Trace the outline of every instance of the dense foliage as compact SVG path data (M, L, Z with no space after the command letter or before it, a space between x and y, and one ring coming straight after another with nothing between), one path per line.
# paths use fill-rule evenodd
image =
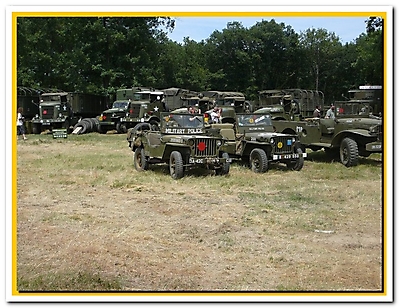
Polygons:
M239 22L231 22L221 31L214 31L205 41L197 42L187 37L181 44L167 38L167 31L173 31L175 21L170 18L148 17L18 17L17 22L17 85L31 87L54 88L72 91L111 95L119 88L135 86L150 86L160 89L171 87L181 87L196 91L213 90L241 91L250 99L255 99L260 90L283 88L299 88L323 91L327 101L337 99L350 89L362 84L383 84L383 20L373 17L365 21L365 32L352 42L343 45L337 35L326 30L311 28L299 34L290 26L272 21L262 21L247 29Z

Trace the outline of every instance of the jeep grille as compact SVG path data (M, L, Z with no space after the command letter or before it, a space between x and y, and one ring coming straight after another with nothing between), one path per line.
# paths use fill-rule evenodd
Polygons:
M282 154L293 153L294 149L294 144L292 141L292 137L288 137L280 136L281 137L276 137L274 138L275 148L274 153ZM281 147L278 146L280 145Z
M216 139L202 138L196 138L195 141L195 156L198 157L216 156L217 154L217 148L216 144L217 140Z

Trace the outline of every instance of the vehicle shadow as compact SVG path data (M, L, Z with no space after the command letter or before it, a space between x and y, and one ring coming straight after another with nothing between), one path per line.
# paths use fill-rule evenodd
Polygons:
M329 163L341 163L339 156L339 154L333 155L322 150L318 150L320 151L316 151L308 152L307 155L306 161L322 162ZM359 157L359 161L358 164L361 165L377 166L381 166L383 165L382 156L378 157L373 157L373 154L372 156L365 158L367 157Z

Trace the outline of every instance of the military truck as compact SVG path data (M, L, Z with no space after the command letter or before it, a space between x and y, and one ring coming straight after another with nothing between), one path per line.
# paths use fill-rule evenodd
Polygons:
M317 118L310 117L299 120L283 120L276 118L271 122L277 132L292 134L297 134L300 141L303 152L308 148L314 151L323 150L333 158L339 158L340 162L347 167L356 166L359 160L359 156L367 157L372 153L381 153L383 136L382 123L381 119L362 112L363 103L346 102L340 102L335 110L335 119ZM254 113L261 113L268 112L270 108L261 108Z
M187 89L179 88L171 87L173 88L162 89L163 94L165 109L164 111L172 111L178 109L182 107L187 107L191 105L192 105L193 100L191 99L198 96L198 92L192 91Z
M285 163L288 169L299 171L303 168L304 162L304 158L308 155L302 149L299 140L295 134L288 134L278 133L274 131L270 114L238 113L236 116L236 124L212 124L212 128L220 128L220 134L229 140L222 149L229 154L232 159L240 159L248 164L252 171L259 173L265 173L269 168L270 163Z
M40 95L39 112L32 120L32 131L34 134L38 134L46 130L52 131L54 129L64 129L68 133L70 133L77 122L83 118L89 118L97 116L100 112L106 108L107 104L107 97L101 95L89 94L74 92L51 92L49 93L43 93Z
M152 90L142 90L133 92L132 97L128 97L128 101L117 100L115 103L123 104L123 107L118 110L113 109L103 112L101 122L100 120L100 125L105 125L109 128L114 125L118 133L126 133L129 128L132 128L139 123L147 122L154 126L154 128L158 127L160 120L160 112L165 111L164 94L162 91ZM107 122L106 119L111 120L111 123ZM111 116L107 116L108 112Z
M134 153L134 166L137 171L141 171L148 170L151 164L168 164L170 174L173 179L179 179L183 177L185 171L195 168L201 168L214 170L217 175L225 175L229 173L230 165L230 161L229 154L220 150L226 141L220 136L215 136L207 135L206 127L202 113L194 116L192 114L173 112L161 114L160 130L154 130L152 125L148 123L141 123L133 128L128 130L127 137L128 145Z
M377 117L382 117L383 113L383 99L382 86L378 85L361 85L358 89L348 90L348 98L342 95L347 103L343 102L346 106L350 106L347 104L352 102L353 106L362 105L363 110L358 111L369 115L373 115ZM341 104L341 101L336 101L335 104L336 106Z
M302 120L303 118L312 117L316 106L319 106L323 111L324 107L324 95L322 91L299 89L275 89L273 90L264 90L259 92L258 100L254 104L254 110L261 109L265 112L267 110L271 115L273 120Z
M244 94L240 92L220 91L204 91L202 93L204 97L208 97L214 100L215 104L220 107L223 106L228 106L233 107L236 113L247 112L252 112L253 108L252 103L245 98Z

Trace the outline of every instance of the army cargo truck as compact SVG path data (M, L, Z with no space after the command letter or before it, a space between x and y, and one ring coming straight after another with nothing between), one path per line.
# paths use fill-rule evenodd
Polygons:
M228 106L233 107L236 113L249 112L253 112L253 107L252 103L245 98L244 94L240 92L220 91L206 91L202 93L204 97L208 97L214 100L215 104L220 107L223 106Z
M268 111L271 115L273 120L301 120L305 118L313 116L313 112L318 105L322 111L324 108L324 95L322 91L299 89L283 89L281 90L276 89L272 90L268 90L260 91L259 94L258 101L254 103L254 110L262 109L263 111Z
M373 153L382 153L382 142L383 138L382 121L381 119L363 112L364 105L360 103L348 102L338 102L335 111L335 119L328 118L304 118L301 120L288 120L274 119L272 123L277 132L292 134L297 134L304 152L306 148L316 151L323 149L330 157L339 159L341 163L347 167L356 166L359 160L359 156L366 157ZM268 107L263 109L259 109L254 113L260 113L268 111Z
M160 112L165 111L164 95L162 91L148 90L143 91L135 91L131 100L129 97L128 102L124 101L125 104L123 110L125 112L115 113L111 118L112 122L115 123L115 127L118 133L126 133L129 128L132 128L139 123L149 123L156 128L158 127L160 120ZM103 120L100 124L105 124ZM104 111L103 118L106 113Z
M192 91L187 89L179 88L175 88L171 87L173 88L162 89L163 95L165 110L163 111L171 111L184 107L194 106L192 104L193 101L192 98L197 97L198 97L198 92Z
M269 169L270 163L285 163L288 169L299 171L304 167L304 158L308 155L302 149L297 137L295 134L290 134L278 133L274 131L270 114L241 113L236 115L236 124L212 124L212 128L220 128L220 134L225 137L228 141L223 148L223 151L227 152L232 159L240 159L248 164L252 171L259 173L264 173Z
M168 165L170 174L173 179L179 179L183 177L185 171L195 168L202 168L212 170L218 175L225 175L229 173L230 165L230 160L229 155L221 150L225 140L220 136L207 135L206 125L202 114L195 115L184 113L170 113L161 113L160 130L153 130L153 126L148 123L141 123L133 128L128 130L127 137L128 145L134 153L133 157L135 169L138 171L148 170L150 165L155 164L164 164Z
M32 130L34 134L38 134L46 130L52 131L54 129L64 129L69 134L81 118L87 118L96 117L107 105L107 97L101 95L87 94L75 92L52 92L50 93L43 93L40 95L39 114L36 114L32 121Z
M355 106L358 105L362 105L363 110L360 109L359 111L367 115L373 115L377 117L382 117L383 113L383 97L382 86L378 85L364 85L359 87L359 89L349 90L348 93L348 97L342 96L346 98L347 103L351 103ZM334 103L337 107L341 102L338 101Z

